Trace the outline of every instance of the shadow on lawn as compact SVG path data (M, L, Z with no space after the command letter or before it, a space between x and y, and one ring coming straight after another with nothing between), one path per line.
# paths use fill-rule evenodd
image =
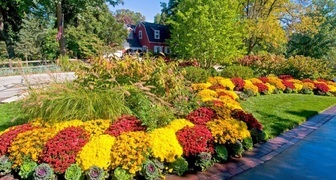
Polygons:
M13 126L21 125L27 123L27 120L25 120L22 118L16 118L12 119L3 123L0 123L0 131L3 131Z
M264 126L266 128L269 133L270 138L276 137L285 131L292 129L301 123L305 121L309 118L319 113L317 111L313 111L303 110L301 111L286 111L286 113L294 115L302 118L302 120L301 122L293 121L289 119L271 114L264 112L257 111L261 116L271 119L269 122L267 119L265 119Z

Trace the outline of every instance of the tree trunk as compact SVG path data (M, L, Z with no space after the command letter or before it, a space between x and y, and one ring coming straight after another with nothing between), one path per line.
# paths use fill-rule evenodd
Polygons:
M62 56L66 55L66 40L64 34L65 36L64 20L64 18L62 14L62 6L61 2L58 2L56 8L57 21L58 29L62 23L63 28L62 26L62 31L63 31L61 36L59 40L59 49L60 53Z
M5 33L4 21L2 9L0 7L0 33L4 40L5 40L6 48L8 55L10 59L15 58L14 43L6 32Z

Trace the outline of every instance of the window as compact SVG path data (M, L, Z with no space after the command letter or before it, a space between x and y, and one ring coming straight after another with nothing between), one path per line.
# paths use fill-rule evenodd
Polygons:
M160 39L160 31L158 30L154 30L154 38L156 39Z
M144 45L142 48L142 51L147 53L148 51L148 47Z
M154 53L158 53L162 52L163 48L162 46L154 46Z
M140 30L138 34L140 40L141 38L142 40L142 30Z
M167 45L164 49L165 54L170 54L170 49Z

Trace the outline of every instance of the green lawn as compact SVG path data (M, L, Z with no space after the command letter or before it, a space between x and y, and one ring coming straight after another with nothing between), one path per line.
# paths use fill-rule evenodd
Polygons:
M18 114L20 106L18 103L10 103L8 104L0 104L0 131L2 131L12 126L24 123L22 120L20 120L21 115L19 114Z
M336 104L336 97L316 96L312 95L292 94L276 94L272 95L266 95L254 97L250 97L247 101L241 101L240 103L245 111L252 113L263 125L265 130L270 137L274 137L278 135L287 130L291 129L301 123L305 121L306 119L315 115L329 107Z

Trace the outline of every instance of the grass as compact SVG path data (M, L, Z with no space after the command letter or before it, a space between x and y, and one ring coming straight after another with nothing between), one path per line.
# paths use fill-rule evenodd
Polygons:
M305 121L310 117L315 115L329 107L336 104L336 97L319 96L298 94L276 94L272 95L267 95L263 96L251 97L246 101L239 102L244 110L253 114L263 125L265 130L271 138L277 136L283 132L287 130L291 129Z
M22 115L18 113L21 106L19 103L10 103L6 104L0 104L0 132L12 126L13 126L25 123L22 119L21 120Z

